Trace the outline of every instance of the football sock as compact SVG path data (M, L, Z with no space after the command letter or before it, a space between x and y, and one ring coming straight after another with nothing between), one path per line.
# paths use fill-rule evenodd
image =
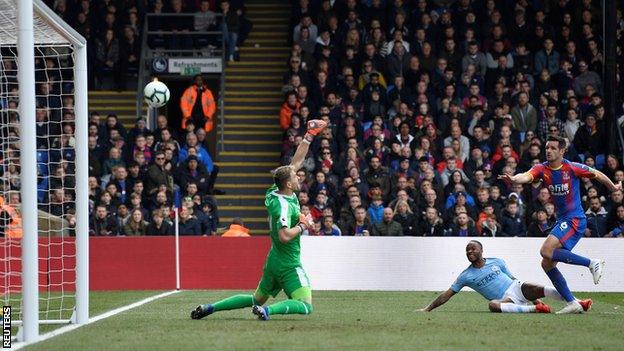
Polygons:
M217 311L237 309L254 306L255 302L253 295L249 294L238 294L240 295L235 295L219 301L213 304L214 309L215 313Z
M552 259L554 261L561 262L574 265L578 265L582 266L589 267L591 260L588 258L575 254L568 250L564 249L554 249Z
M575 300L575 299L569 288L565 279L559 270L555 267L546 272L546 273L550 279L556 289L560 294L567 302L571 302Z
M502 303L500 304L501 310L501 312L506 313L530 313L535 312L536 308L535 305L520 305L512 303Z
M559 293L556 289L556 288L549 286L545 286L544 289L544 294L546 298L550 298L558 300L563 300L562 296Z
M267 311L269 315L278 314L311 314L313 309L311 304L298 300L289 300L291 299L279 302L266 307L266 311Z

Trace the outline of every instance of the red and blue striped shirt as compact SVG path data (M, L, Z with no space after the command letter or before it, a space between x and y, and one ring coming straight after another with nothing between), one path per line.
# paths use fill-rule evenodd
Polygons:
M581 203L580 186L580 178L595 178L596 174L594 169L586 165L573 162L563 159L560 167L556 169L551 168L547 162L533 166L528 172L532 177L534 181L541 179L543 183L550 191L557 214L557 218L585 218L585 214Z

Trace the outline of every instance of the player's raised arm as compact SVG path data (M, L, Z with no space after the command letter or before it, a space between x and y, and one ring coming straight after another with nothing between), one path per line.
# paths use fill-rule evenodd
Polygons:
M498 179L504 180L504 181L516 184L522 184L529 183L533 181L533 176L528 172L523 172L525 173L521 173L511 176L513 175L507 174L503 174L498 176Z
M593 171L595 175L595 179L597 180L604 185L612 192L619 190L622 190L622 183L621 181L617 183L613 183L605 174L598 170L593 170Z
M297 148L290 164L294 168L295 172L301 168L309 149L310 144L313 140L315 136L319 134L327 125L326 121L320 120L310 120L307 124L307 131L304 137L304 139Z
M440 294L440 295L427 306L425 308L418 310L424 312L429 312L447 302L452 296L456 294L452 289L448 289Z

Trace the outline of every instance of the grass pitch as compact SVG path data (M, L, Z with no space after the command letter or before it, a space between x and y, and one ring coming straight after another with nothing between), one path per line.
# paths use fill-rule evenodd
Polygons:
M189 319L190 311L199 303L211 302L238 293L233 291L184 291L31 346L27 350L317 350L527 350L620 350L624 348L624 293L603 293L579 294L578 298L592 297L595 305L590 313L581 315L507 314L495 314L487 312L487 302L476 293L464 292L454 296L447 304L430 313L414 312L424 306L438 294L430 292L313 292L314 313L309 316L273 316L269 322L257 321L248 309L220 312L198 321ZM157 292L111 292L92 294L91 316L138 300ZM561 302L546 300L555 310L563 306Z

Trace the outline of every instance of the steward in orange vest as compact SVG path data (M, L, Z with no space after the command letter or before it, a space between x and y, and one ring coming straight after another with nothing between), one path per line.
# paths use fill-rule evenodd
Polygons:
M186 130L186 122L190 119L198 128L203 125L206 132L210 132L213 128L213 116L216 111L216 104L212 93L204 83L201 75L196 75L194 79L194 84L187 88L182 95L180 102L180 106L183 117L182 124L182 128ZM200 94L201 98L197 99L198 94Z
M21 217L18 211L12 206L6 203L5 202L4 197L0 196L0 237L13 238L17 239L22 238L23 233L22 228L22 224Z
M243 221L239 218L238 217L233 219L233 223L232 223L227 231L222 234L222 237L248 237L250 236L248 228L244 227Z

